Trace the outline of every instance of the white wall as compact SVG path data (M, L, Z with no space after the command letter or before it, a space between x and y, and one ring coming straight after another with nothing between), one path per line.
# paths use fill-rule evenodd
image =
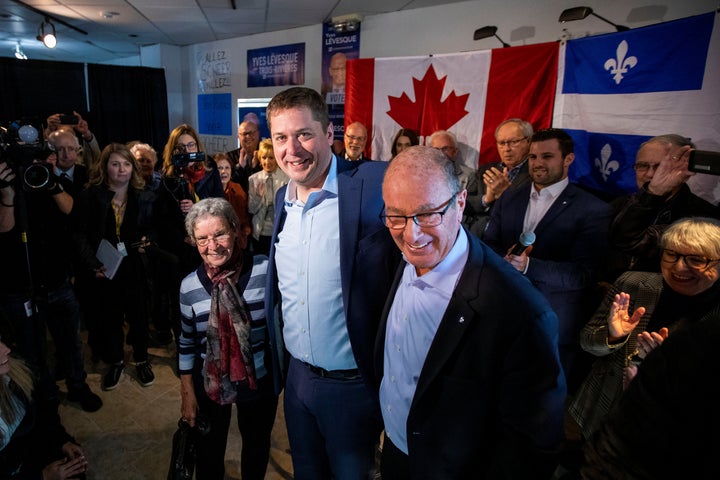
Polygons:
M575 38L614 31L612 26L594 17L564 24L558 23L558 17L564 9L580 5L592 7L596 13L616 23L633 28L708 12L717 8L717 0L666 0L665 4L648 6L643 0L517 0L478 0L364 17L361 28L361 58L419 55L499 48L500 44L494 37L474 42L473 34L476 29L488 25L497 25L497 35L513 46L553 41L563 38ZM295 43L305 43L305 85L320 90L321 84L322 24L313 26L182 47L155 46L143 48L141 59L144 66L165 67L167 71L170 128L184 121L197 126L197 93L231 93L234 102L239 98L258 98L271 97L285 87L247 88L246 50ZM200 68L204 54L224 51L230 67L229 86L210 91L201 92L199 88ZM215 145L236 148L237 140L232 136L212 139ZM237 125L236 108L233 108L233 125Z

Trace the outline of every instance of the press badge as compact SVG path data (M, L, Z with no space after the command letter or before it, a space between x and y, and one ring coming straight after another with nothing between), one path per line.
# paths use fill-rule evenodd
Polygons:
M119 242L117 245L117 249L121 254L124 258L125 257L128 255L127 250L125 246L124 242Z

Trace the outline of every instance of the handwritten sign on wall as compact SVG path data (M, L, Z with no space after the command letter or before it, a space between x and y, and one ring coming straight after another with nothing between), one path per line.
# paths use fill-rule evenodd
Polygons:
M227 88L231 86L230 74L231 70L231 64L228 51L218 49L209 51L198 53L197 63L199 86L200 91L204 92Z

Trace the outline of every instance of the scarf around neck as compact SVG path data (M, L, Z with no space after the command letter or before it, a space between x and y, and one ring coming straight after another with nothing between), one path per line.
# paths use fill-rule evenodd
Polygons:
M250 336L251 326L246 304L237 289L236 283L240 275L243 263L242 248L236 243L233 254L227 263L219 267L211 267L204 263L205 271L212 283L210 312L208 321L205 366L205 389L209 397L217 403L223 405L232 403L236 400L238 386L246 386L253 390L257 389Z

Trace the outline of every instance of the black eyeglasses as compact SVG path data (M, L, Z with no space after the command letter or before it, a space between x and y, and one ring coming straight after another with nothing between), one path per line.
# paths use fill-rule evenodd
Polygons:
M672 250L666 250L663 250L662 261L666 263L673 264L677 263L682 258L685 264L689 267L698 270L706 270L712 263L720 261L720 259L712 259L698 255L688 255L680 254Z
M498 146L503 147L509 146L509 147L513 148L519 145L519 143L527 139L529 137L521 137L523 138L504 141L498 141L496 142Z
M197 146L196 142L191 141L186 144L178 143L176 145L174 149L174 153L179 153L190 152L191 150L195 150Z
M381 213L380 218L389 229L399 230L405 228L408 219L412 219L415 224L422 228L428 228L435 227L442 224L443 218L456 198L457 193L454 193L448 200L436 208L440 208L444 207L441 211L422 213L409 216L395 215L388 215Z
M660 163L655 164L651 164L646 162L638 162L633 167L636 171L641 172L645 172L649 170L656 171Z

